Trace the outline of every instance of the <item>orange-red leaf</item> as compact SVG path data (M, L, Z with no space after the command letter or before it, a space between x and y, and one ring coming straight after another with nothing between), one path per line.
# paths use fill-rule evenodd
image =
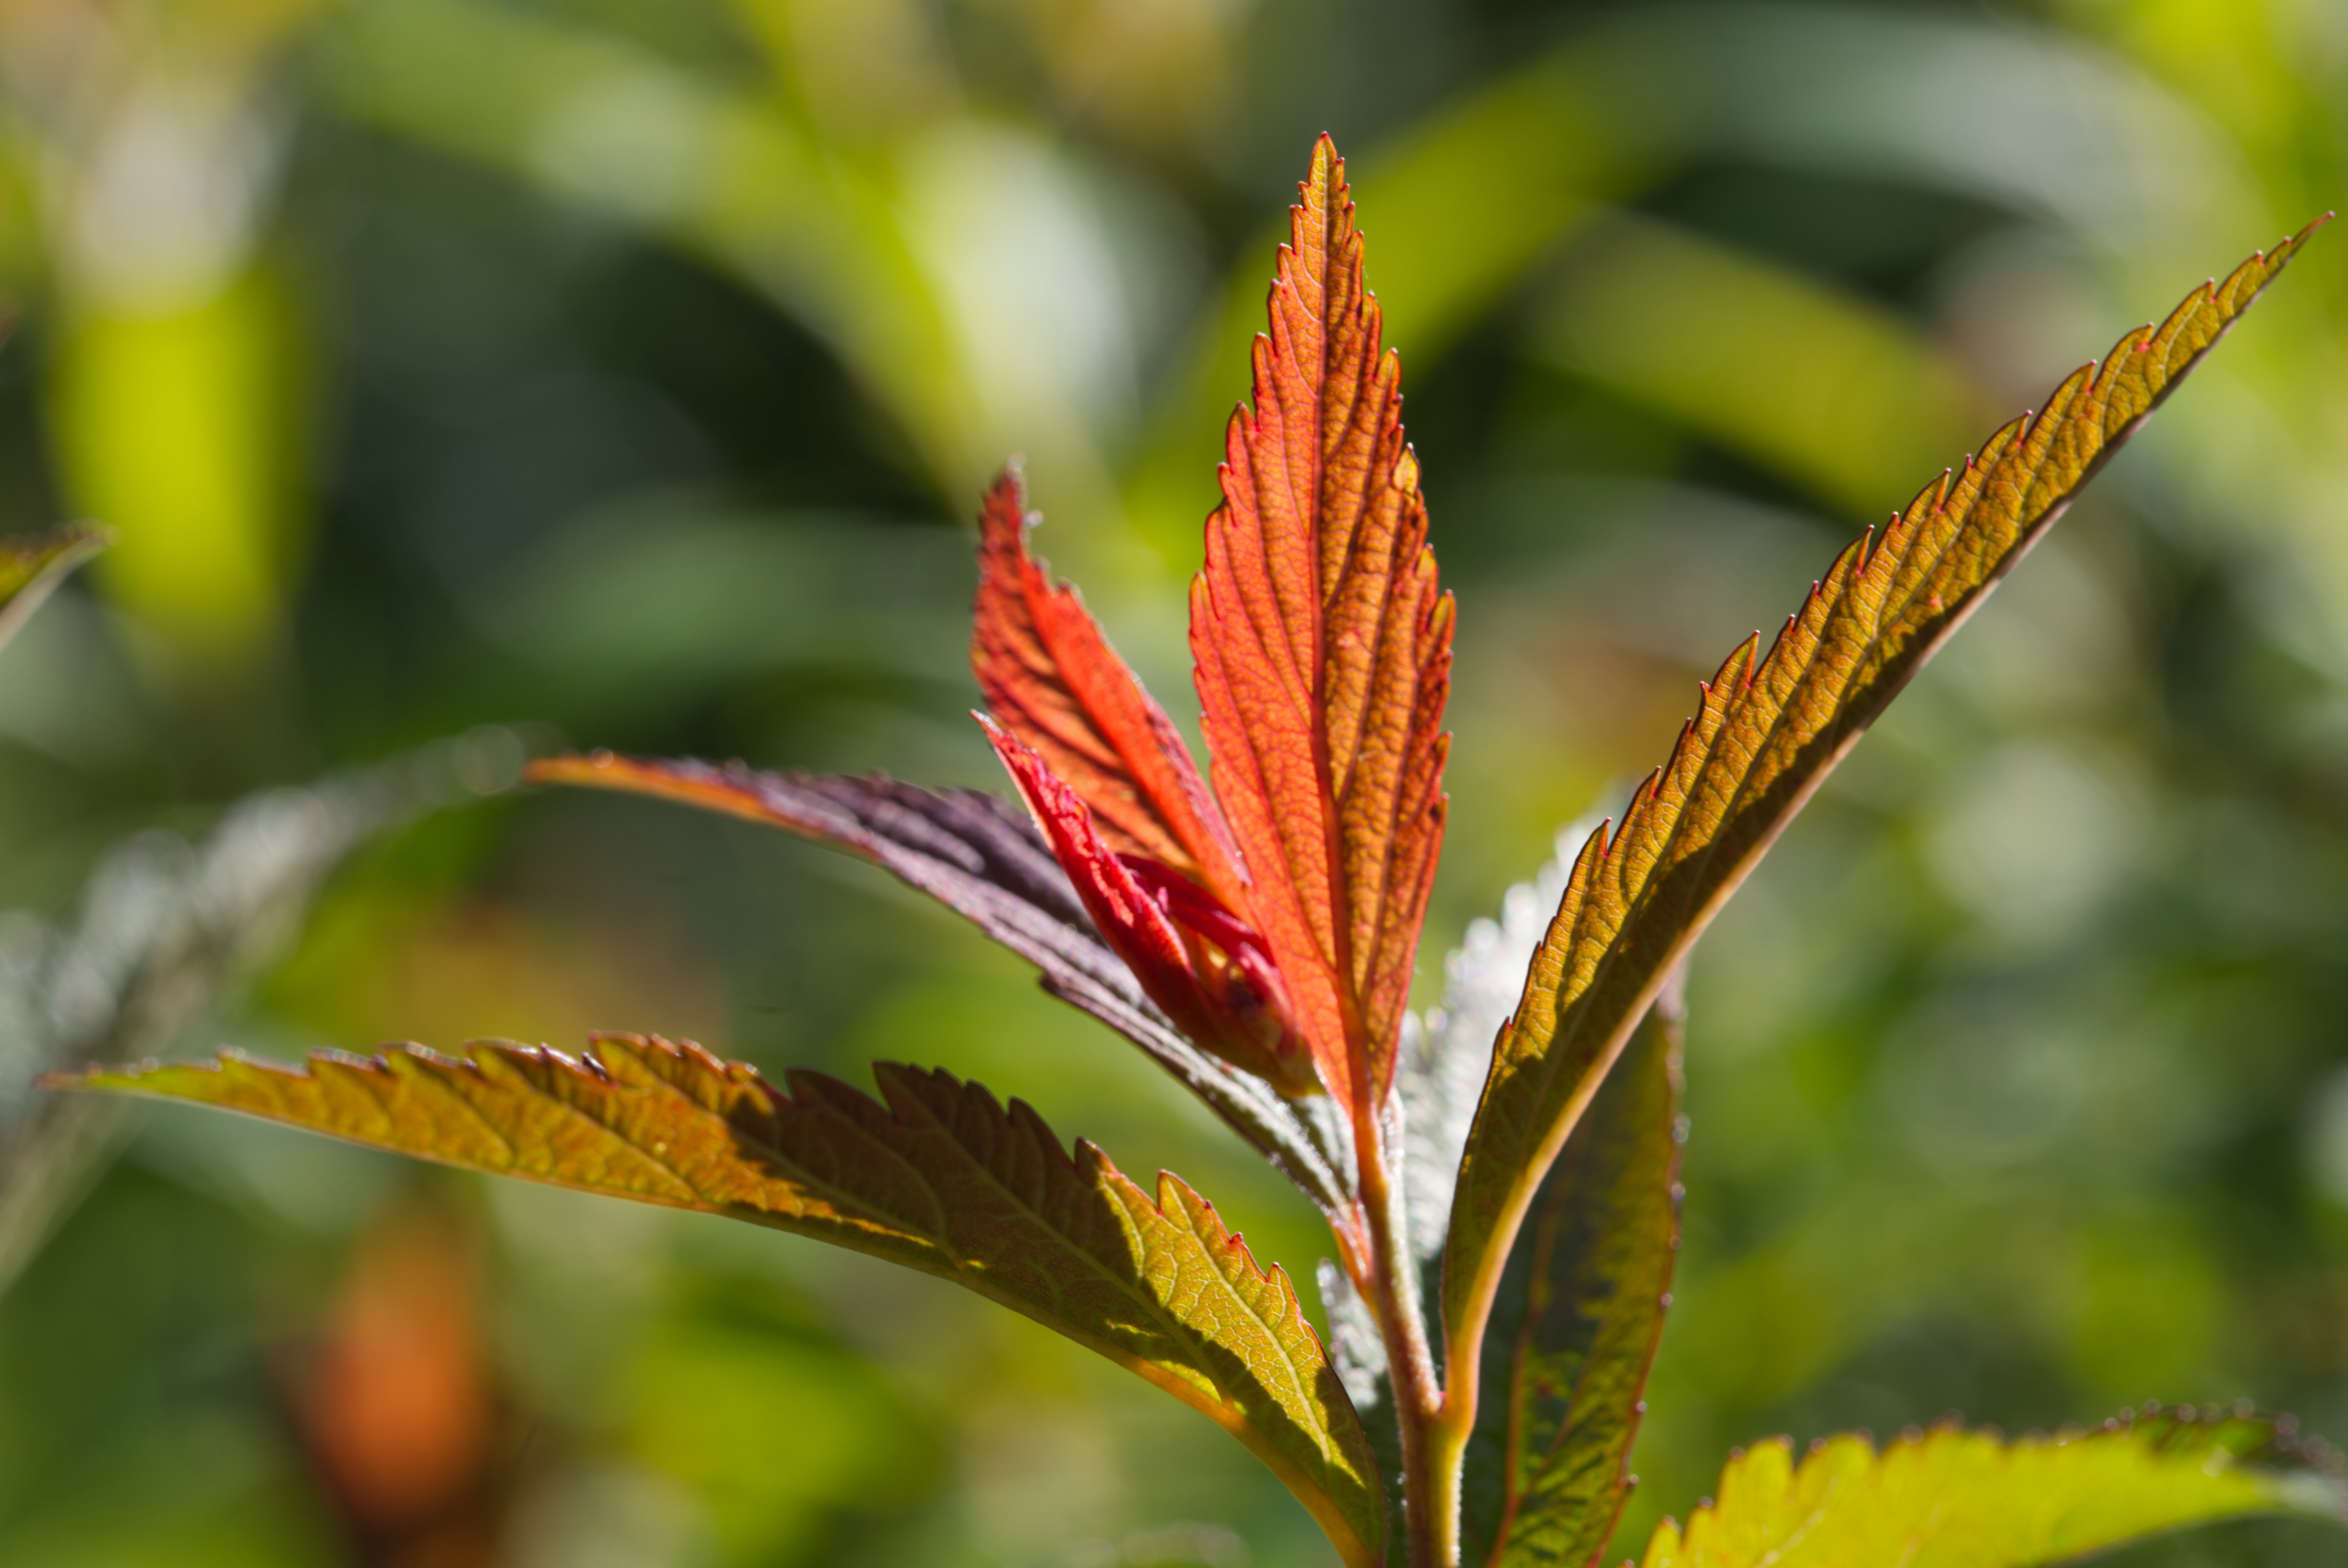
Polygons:
M1153 861L1115 853L1073 787L1049 771L1037 755L991 722L984 723L991 740L1103 937L1128 967L1146 994L1200 1047L1296 1096L1318 1089L1311 1061L1289 1027L1290 1014L1280 976L1257 934L1207 892Z
M1270 333L1253 346L1254 403L1230 421L1220 506L1209 521L1205 563L1193 586L1191 639L1217 794L1255 883L1253 914L1285 977L1299 1025L1332 1091L1348 1102L1385 1093L1443 827L1441 712L1448 688L1451 602L1438 589L1416 460L1402 436L1397 356L1381 352L1379 307L1364 284L1363 251L1340 161L1325 136L1317 145L1270 297Z
M1107 641L1073 588L1055 582L1027 550L1026 535L1038 518L1026 511L1019 471L1008 467L989 490L980 518L980 575L973 613L972 666L992 716L1086 804L1109 850L1158 861L1212 889L1226 904L1240 905L1245 880L1229 830L1177 730Z
M2189 296L2163 323L2127 333L2102 364L2075 372L2037 411L2001 428L1960 473L1943 476L1887 525L1847 548L1764 656L1756 635L1721 665L1664 765L1644 782L1612 835L1602 826L1584 847L1512 1018L1501 1032L1460 1173L1443 1269L1447 1326L1457 1365L1474 1354L1504 1262L1536 1187L1665 978L1766 849L1876 716L2312 232L2312 227Z
M51 1078L48 1087L98 1089L192 1100L458 1166L752 1221L865 1252L953 1281L1045 1324L1177 1395L1238 1436L1279 1475L1326 1530L1351 1568L1379 1563L1384 1516L1380 1482L1361 1427L1281 1268L1262 1269L1207 1203L1172 1175L1161 1175L1154 1201L1086 1142L1070 1155L1033 1110L940 1072L887 1064L876 1068L885 1103L820 1073L795 1072L780 1094L747 1064L722 1061L692 1043L606 1034L582 1058L507 1042L475 1042L458 1059L404 1045L370 1058L316 1051L304 1071L228 1053L212 1064L154 1065Z

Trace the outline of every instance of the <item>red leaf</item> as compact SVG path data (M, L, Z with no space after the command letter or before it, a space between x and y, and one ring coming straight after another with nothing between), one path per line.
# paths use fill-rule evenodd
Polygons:
M1112 852L1153 859L1212 889L1225 904L1243 907L1246 879L1228 827L1176 728L1107 641L1073 588L1054 582L1026 548L1026 534L1040 518L1026 511L1019 471L1007 466L986 496L980 518L980 577L974 607L971 663L993 718L1089 806L1099 835Z
M1236 412L1228 429L1222 504L1209 520L1205 565L1193 586L1191 641L1217 793L1255 882L1253 917L1281 965L1299 1026L1331 1091L1348 1102L1385 1094L1447 808L1439 783L1448 739L1437 729L1448 685L1452 601L1438 589L1416 464L1399 426L1398 358L1379 352L1380 311L1364 286L1363 252L1339 159L1326 137L1318 143L1270 298L1271 334L1254 344L1254 407Z
M1147 995L1195 1042L1292 1094L1313 1093L1320 1087L1310 1059L1292 1030L1282 979L1257 933L1208 892L1155 860L1116 853L1076 788L1047 768L1037 754L987 718L980 720L1104 938L1130 968Z

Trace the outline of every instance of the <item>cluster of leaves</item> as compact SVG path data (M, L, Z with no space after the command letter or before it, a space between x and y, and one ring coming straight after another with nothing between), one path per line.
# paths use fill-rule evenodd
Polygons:
M1147 1192L1088 1143L1069 1149L1030 1109L941 1072L882 1066L878 1099L814 1072L774 1085L687 1042L605 1035L582 1055L490 1040L450 1057L407 1045L367 1058L320 1052L300 1071L244 1058L98 1071L61 1084L192 1099L454 1164L749 1220L870 1253L964 1285L1131 1368L1232 1430L1290 1487L1352 1565L1382 1563L1398 1541L1413 1564L1589 1563L1613 1533L1677 1243L1679 971L1706 924L1861 733L2305 240L2291 239L2123 340L1838 559L1766 650L1756 636L1723 662L1667 760L1570 860L1547 928L1456 962L1444 1011L1420 1020L1406 1004L1441 836L1452 602L1439 589L1423 500L1340 160L1324 138L1303 185L1254 356L1254 401L1233 415L1190 622L1211 789L1176 727L1113 651L1078 598L1040 566L1015 471L986 497L973 657L989 734L1022 798L596 753L541 764L536 778L654 794L764 822L859 854L947 904L1037 967L1046 989L1130 1038L1294 1181L1327 1216L1337 1258L1320 1276L1333 1335L1324 1348L1283 1268L1262 1266L1200 1195L1169 1173ZM2348 1518L2348 1491L2278 1423L2244 1413L2154 1412L2092 1432L2017 1443L1946 1428L1889 1446L1838 1438L1797 1466L1780 1443L1734 1459L1713 1505L1654 1535L1647 1563L2044 1563L2193 1521L2264 1511ZM1503 1021L1479 1002L1499 985L1515 999Z

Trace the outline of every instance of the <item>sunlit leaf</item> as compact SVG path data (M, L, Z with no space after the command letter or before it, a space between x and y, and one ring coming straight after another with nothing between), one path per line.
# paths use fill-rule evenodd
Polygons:
M750 1067L655 1038L605 1035L582 1058L504 1042L476 1042L456 1058L400 1045L372 1058L317 1051L303 1071L229 1053L212 1064L149 1065L58 1079L51 1084L197 1101L448 1164L759 1223L877 1255L955 1282L1077 1340L1202 1410L1254 1450L1316 1517L1352 1565L1378 1563L1385 1504L1360 1425L1279 1266L1264 1271L1201 1197L1166 1173L1153 1200L1086 1142L1071 1156L1032 1110L941 1072L881 1064L880 1102L820 1073L795 1072L778 1093Z
M1141 990L1131 969L1106 943L1028 815L1000 797L970 789L932 791L890 778L775 773L689 760L654 761L598 753L548 758L530 765L529 779L644 794L739 816L857 854L943 903L1038 968L1044 989L1126 1035L1203 1101L1326 1210L1337 1214L1350 1202L1326 1138L1258 1077L1235 1069L1194 1046Z
M1684 1531L1666 1519L1650 1540L1643 1568L2020 1568L2064 1562L2181 1526L2254 1514L2292 1514L2348 1521L2348 1489L2332 1466L2310 1463L2296 1449L2286 1422L2240 1416L2198 1418L2189 1411L2110 1422L2102 1430L2008 1441L1996 1433L1945 1426L1904 1436L1879 1453L1864 1436L1843 1435L1818 1444L1797 1466L1790 1440L1778 1438L1735 1456L1723 1471L1716 1501L1697 1511Z
M1658 989L1724 901L1866 727L2311 234L2313 227L2189 296L2163 323L2127 333L2102 364L2075 372L2037 411L2001 428L1963 467L1924 489L1900 516L1847 548L1764 655L1757 636L1734 651L1709 683L1665 764L1643 784L1612 835L1601 828L1585 845L1510 1022L1501 1034L1463 1165L1445 1256L1446 1328L1457 1361L1478 1345L1504 1260L1539 1183Z
M1323 1086L1292 1015L1284 977L1255 926L1254 897L1225 818L1170 721L1112 649L1072 588L1054 582L1025 546L1033 524L1015 467L998 478L982 508L971 665L988 704L981 723L1102 938L1129 968L1142 989L1195 1045L1296 1096L1317 1094Z
M1333 1093L1344 1102L1384 1095L1445 820L1440 777L1448 743L1438 728L1449 678L1452 601L1438 589L1416 467L1399 425L1398 359L1379 350L1380 311L1364 285L1363 250L1340 162L1325 136L1317 145L1271 295L1271 332L1253 350L1254 405L1233 415L1227 436L1222 504L1208 522L1206 561L1193 587L1191 640L1216 790L1255 881L1255 923L1277 957L1296 1020Z
M1478 1426L1468 1450L1463 1528L1467 1561L1500 1565L1588 1564L1603 1550L1633 1483L1626 1465L1643 1409L1642 1395L1663 1327L1678 1239L1680 1122L1678 1053L1683 1027L1678 997L1668 990L1656 1003L1550 1170L1510 1257L1484 1346Z
M980 518L980 574L973 617L972 665L991 717L1087 803L1106 845L1117 854L1146 856L1201 883L1235 907L1243 899L1245 880L1226 824L1178 731L1113 649L1073 588L1055 581L1027 549L1027 533L1041 519L1027 510L1020 474L1007 469L988 492Z
M1124 969L1101 946L1071 887L1023 812L997 796L963 788L934 791L885 777L779 774L699 762L634 759L601 752L546 758L531 764L527 776L534 784L566 784L654 796L753 820L855 853L937 898L1050 974L1114 984Z

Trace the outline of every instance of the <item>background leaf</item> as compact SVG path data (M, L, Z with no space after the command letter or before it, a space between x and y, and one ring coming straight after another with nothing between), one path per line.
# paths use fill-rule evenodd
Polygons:
M1996 1433L1944 1426L1903 1436L1879 1453L1864 1437L1846 1435L1820 1442L1797 1466L1788 1439L1763 1442L1732 1459L1720 1479L1717 1501L1694 1513L1684 1532L1666 1521L1649 1543L1643 1568L1869 1568L1892 1561L1923 1568L2024 1568L2071 1560L2179 1526L2259 1513L2294 1513L2337 1522L2348 1519L2348 1491L2332 1460L2312 1467L2295 1449L2288 1422L2188 1410L2108 1423L2099 1431L2007 1440Z
M113 538L108 529L74 523L44 533L9 540L0 547L0 646L10 641L58 583L74 569L106 548Z
M211 1065L147 1066L56 1078L50 1085L191 1100L453 1165L753 1221L889 1259L953 1281L1036 1320L1162 1387L1230 1430L1275 1471L1357 1568L1381 1562L1385 1503L1365 1436L1283 1271L1262 1270L1202 1198L1168 1173L1154 1202L1087 1143L1071 1158L1033 1111L942 1072L879 1067L884 1105L820 1073L793 1073L788 1095L771 1092L750 1066L720 1061L693 1044L613 1034L577 1061L545 1049L480 1041L458 1060L407 1045L368 1059L320 1051L304 1072L229 1054Z
M1901 319L1781 268L1651 220L1622 214L1606 219L1575 246L1533 324L1531 350L1544 360L1614 389L1832 499L1849 515L1866 518L2002 412L1948 352L1925 342Z
M431 812L513 787L525 747L510 731L484 730L305 786L262 791L236 803L198 840L154 828L112 848L89 876L75 920L57 923L21 920L0 934L0 1294L5 1291L117 1149L124 1132L119 1105L34 1094L36 1076L115 1056L132 1057L165 1050L241 993L294 939L318 886L357 848Z

